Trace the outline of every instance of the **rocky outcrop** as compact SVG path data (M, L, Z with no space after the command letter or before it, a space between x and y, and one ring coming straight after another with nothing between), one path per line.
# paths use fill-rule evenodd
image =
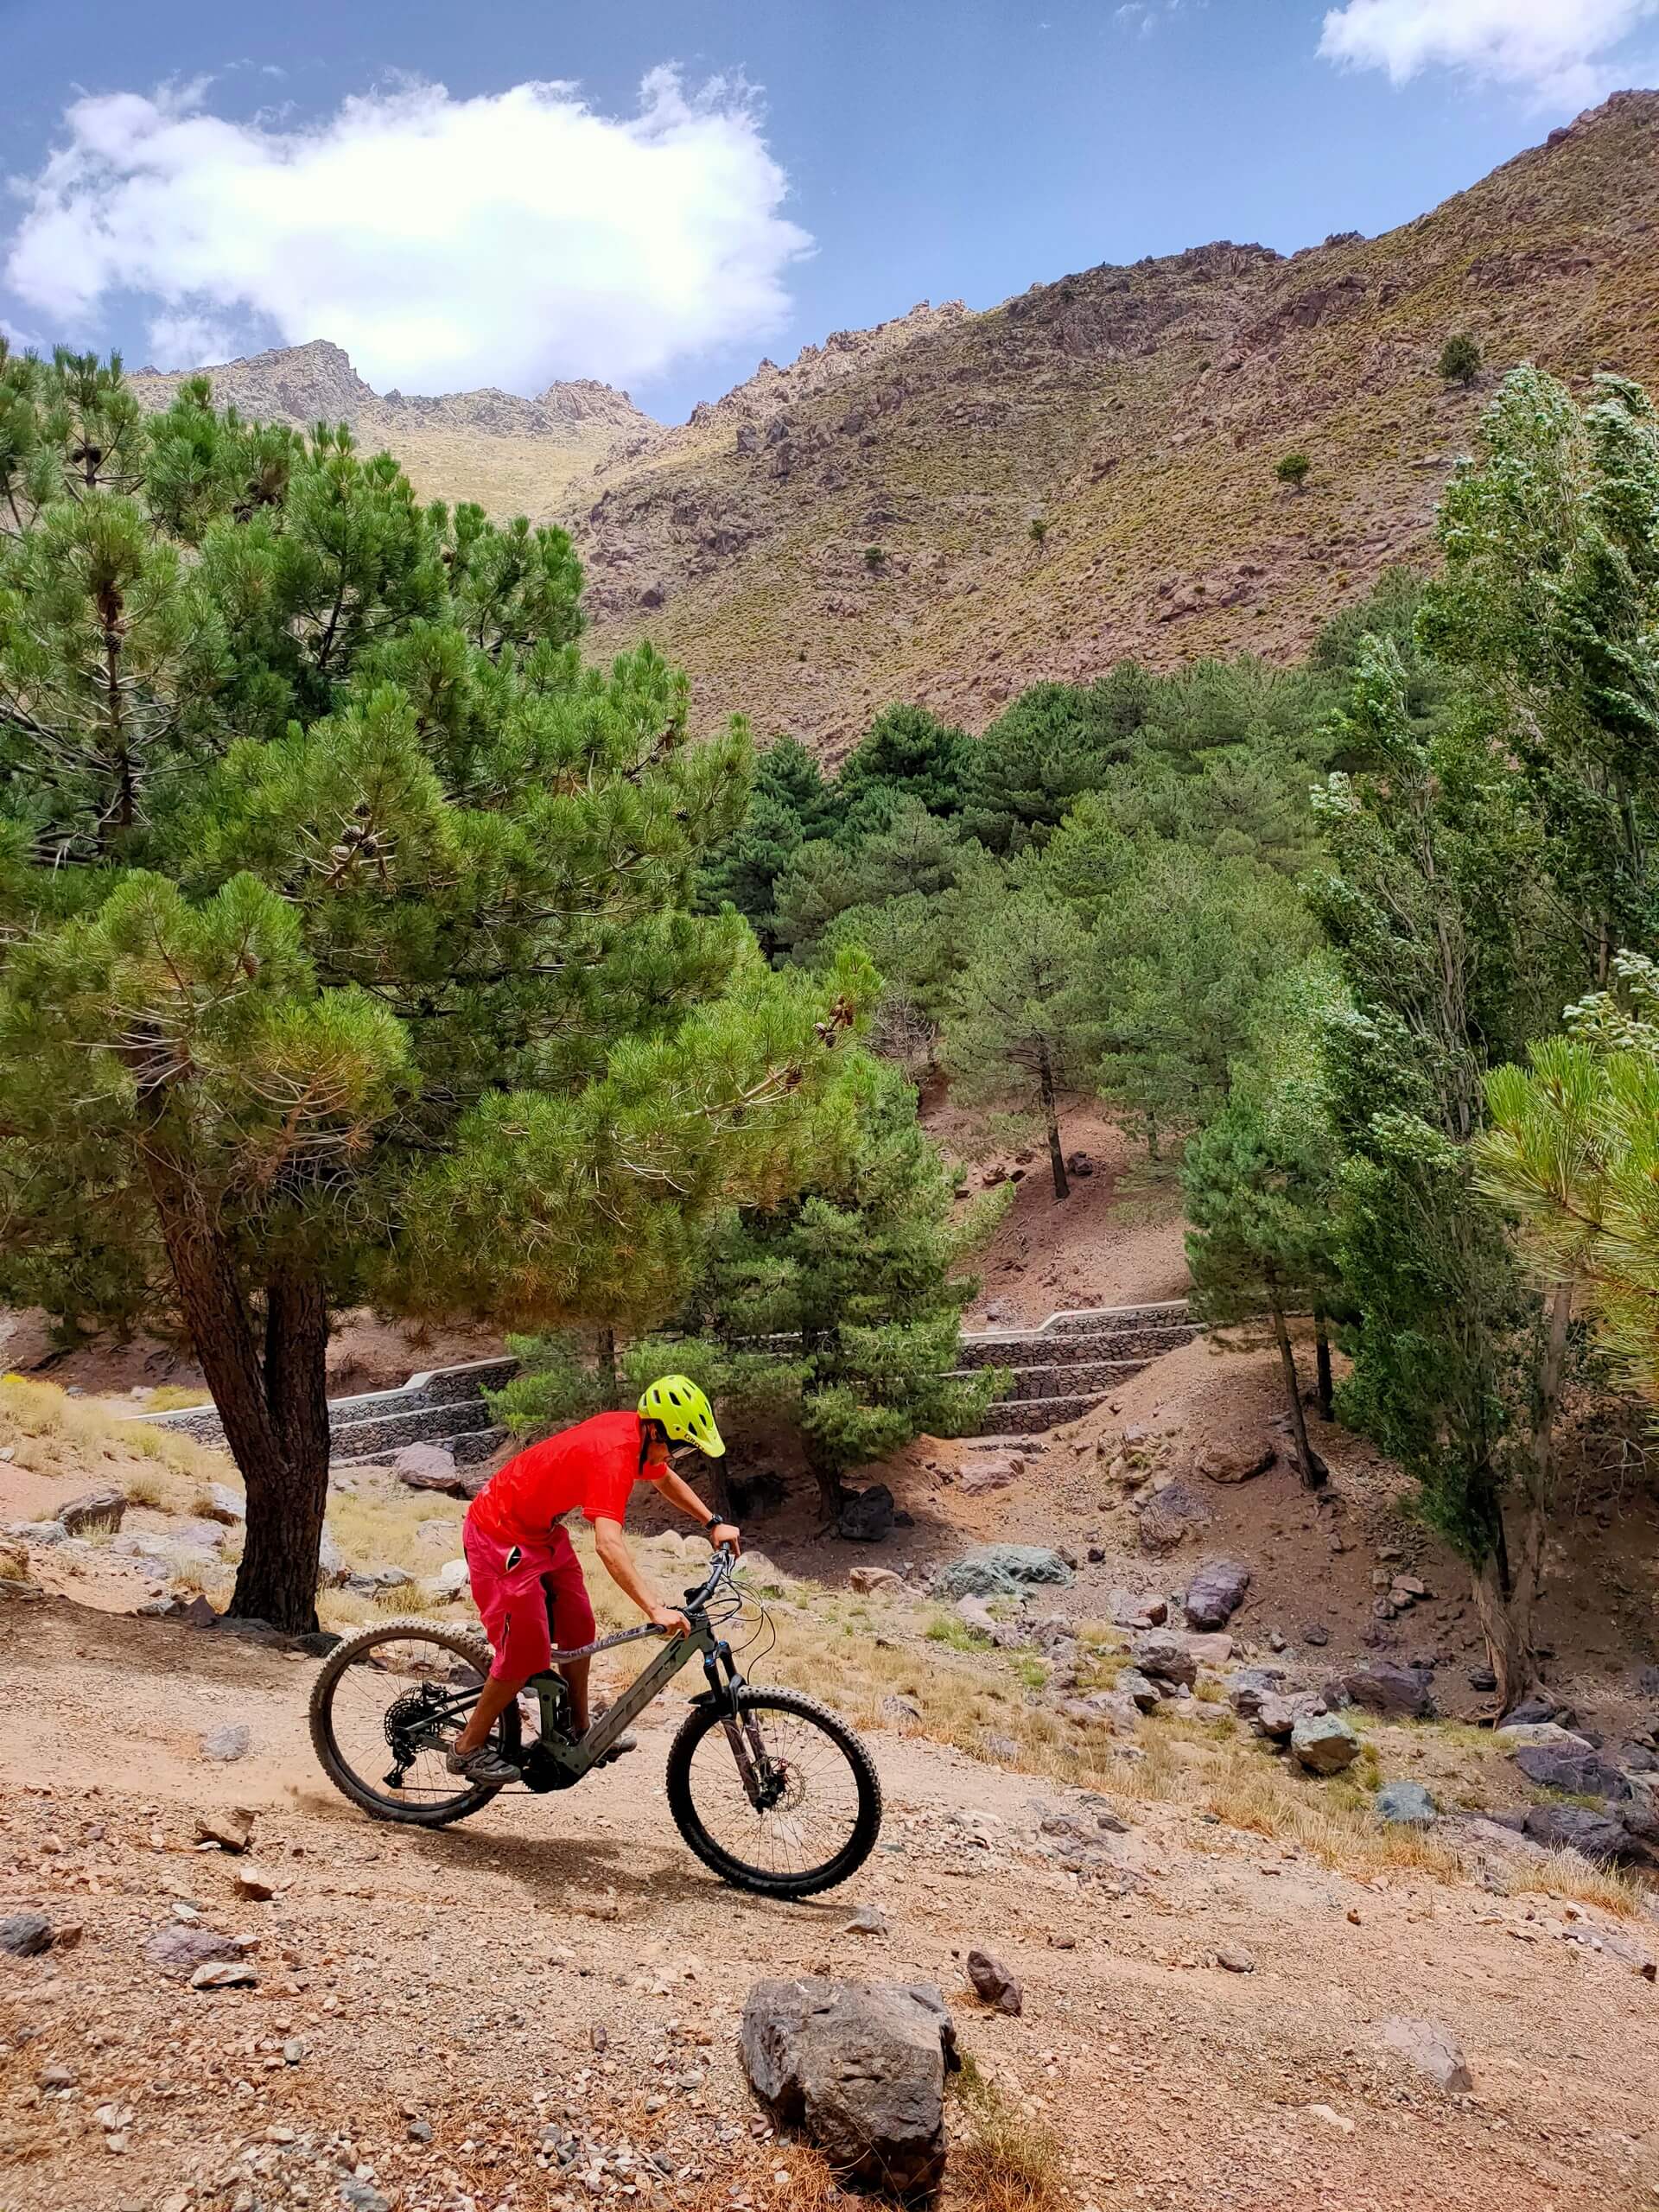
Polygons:
M813 1975L793 1980L764 1980L751 1988L739 2033L742 2066L755 2093L781 2126L800 2130L824 2155L839 2182L901 2196L918 2196L938 2186L946 2162L943 2100L946 2072L957 2065L955 2031L940 1993L933 1985L853 1982Z

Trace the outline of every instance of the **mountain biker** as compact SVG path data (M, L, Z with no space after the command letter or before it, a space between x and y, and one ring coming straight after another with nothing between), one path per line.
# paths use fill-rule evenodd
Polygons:
M563 1649L593 1642L597 1630L582 1569L561 1517L577 1509L594 1526L597 1553L611 1578L655 1626L677 1636L690 1631L684 1614L662 1602L633 1560L621 1526L634 1483L649 1480L669 1503L702 1526L712 1545L741 1546L739 1529L708 1508L670 1465L671 1445L689 1442L710 1459L726 1450L705 1393L683 1376L670 1375L650 1384L633 1411L604 1412L532 1446L505 1463L474 1499L466 1516L462 1541L474 1599L493 1650L490 1677L446 1762L449 1770L485 1784L517 1781L520 1771L486 1740L496 1719L533 1675L550 1666L554 1634ZM571 1725L577 1738L588 1731L589 1660L582 1658L560 1668L569 1690Z

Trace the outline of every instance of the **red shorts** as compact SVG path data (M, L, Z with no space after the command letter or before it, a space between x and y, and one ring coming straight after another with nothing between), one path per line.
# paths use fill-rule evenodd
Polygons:
M549 1668L556 1635L559 1649L575 1649L594 1640L597 1627L581 1567L565 1529L556 1527L546 1544L511 1544L476 1529L469 1514L463 1529L463 1548L469 1571L473 1595L493 1648L492 1675L520 1681Z

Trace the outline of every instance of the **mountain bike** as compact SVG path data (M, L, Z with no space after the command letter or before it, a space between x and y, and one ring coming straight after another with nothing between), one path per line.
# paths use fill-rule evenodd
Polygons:
M573 1736L568 1688L556 1667L664 1633L652 1625L628 1630L553 1656L552 1667L525 1685L539 1714L538 1733L526 1745L520 1700L506 1707L488 1739L503 1757L518 1765L525 1789L540 1795L571 1788L602 1763L630 1724L694 1657L701 1657L707 1683L673 1740L665 1770L669 1808L684 1840L701 1860L732 1885L766 1895L800 1898L842 1883L866 1860L878 1839L882 1810L880 1781L869 1751L856 1733L815 1699L788 1690L757 1688L744 1678L723 1630L751 1607L766 1630L766 1611L734 1582L734 1554L722 1546L702 1583L684 1594L690 1633L674 1636L582 1738ZM346 1796L377 1820L439 1828L476 1814L508 1784L480 1784L449 1773L444 1761L476 1700L492 1661L487 1642L462 1628L400 1618L366 1629L334 1649L321 1669L310 1700L310 1738L326 1774Z

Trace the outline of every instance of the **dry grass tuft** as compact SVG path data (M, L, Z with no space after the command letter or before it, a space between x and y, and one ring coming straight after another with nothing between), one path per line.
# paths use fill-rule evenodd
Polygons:
M56 1385L9 1374L0 1378L0 1434L16 1447L16 1463L36 1473L93 1483L118 1481L134 1502L171 1512L191 1513L208 1482L238 1482L228 1458L174 1432L120 1418L94 1402L71 1398Z

